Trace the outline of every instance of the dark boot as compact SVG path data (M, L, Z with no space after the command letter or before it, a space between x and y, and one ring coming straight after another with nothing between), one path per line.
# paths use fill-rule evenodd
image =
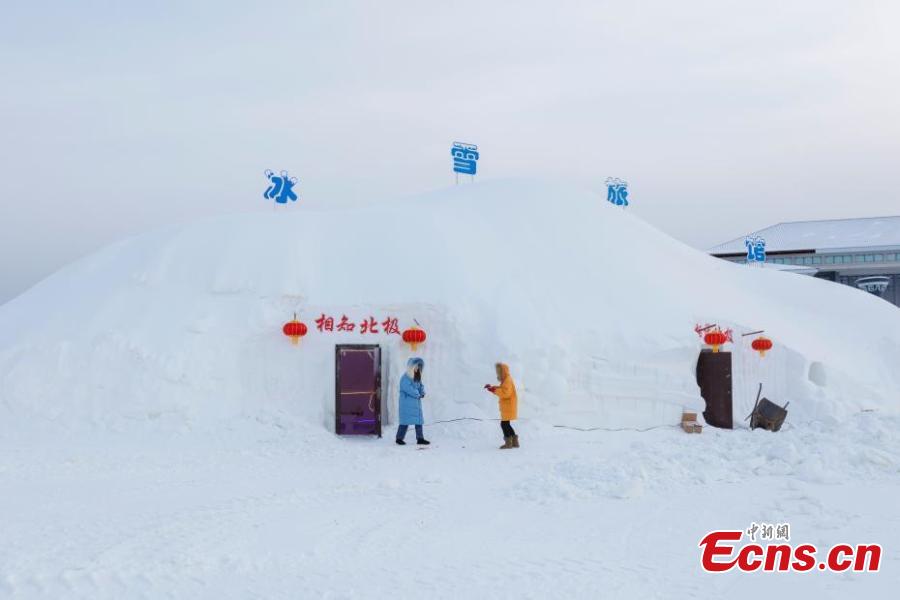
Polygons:
M421 439L417 439L417 444L420 445L430 445L430 441L427 440L423 438L419 438Z
M513 448L519 448L519 440L518 435L514 435L511 439Z
M396 444L401 445L406 445L406 443L405 441L400 439L396 439Z
M500 449L509 449L513 448L512 441L512 437L504 437L504 441L505 440L503 445L498 448Z

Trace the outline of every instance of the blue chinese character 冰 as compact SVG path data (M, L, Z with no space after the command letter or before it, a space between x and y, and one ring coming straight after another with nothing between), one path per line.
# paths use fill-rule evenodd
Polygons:
M266 170L265 173L270 182L269 186L264 193L264 198L269 199L273 199L278 203L285 204L290 200L295 202L298 198L293 188L298 179L289 177L287 171L281 171L280 175L276 175L270 170Z

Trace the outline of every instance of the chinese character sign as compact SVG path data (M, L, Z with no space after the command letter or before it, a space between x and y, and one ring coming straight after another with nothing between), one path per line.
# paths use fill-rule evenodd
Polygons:
M264 198L273 200L277 203L285 204L289 201L295 201L299 198L293 190L294 185L298 182L296 177L289 177L287 171L281 171L280 175L276 175L270 170L266 170L265 174L269 181L269 185L264 193Z
M451 150L451 154L453 158L453 171L456 173L468 174L474 176L476 173L479 156L477 149L477 145L458 142L454 142Z
M618 206L628 206L628 184L626 181L616 178L608 178L606 181L608 192L607 201Z
M781 540L790 541L790 523L784 523L773 524L769 523L760 523L752 522L750 526L745 530L750 539L755 542L758 532L761 540Z
M747 263L764 263L766 260L766 254L765 250L766 244L765 240L759 237L752 236L746 238L744 242L747 249Z
M401 335L398 318L389 315L380 321L372 315L358 322L352 320L346 315L342 315L339 319L323 313L315 322L317 331L325 333L344 332L350 333L355 332L361 335L375 335L379 334L390 335Z

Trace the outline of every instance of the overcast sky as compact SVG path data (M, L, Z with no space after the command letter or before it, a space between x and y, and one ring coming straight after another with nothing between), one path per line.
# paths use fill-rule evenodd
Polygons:
M451 184L449 144L458 138L480 145L479 179L539 176L565 179L596 190L605 200L604 178L614 175L629 180L633 212L689 244L703 248L782 220L900 214L900 2L826 1L492 2L488 1L254 2L41 2L6 3L0 25L0 303L9 299L63 265L111 241L166 224L226 212L271 209L262 199L265 168L286 169L301 178L300 193L312 202L346 202L428 190Z

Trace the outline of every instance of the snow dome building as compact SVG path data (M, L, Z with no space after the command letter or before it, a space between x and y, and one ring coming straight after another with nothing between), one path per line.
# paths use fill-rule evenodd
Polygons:
M709 249L709 254L738 264L745 262L744 240L748 237L760 237L766 240L767 262L778 267L855 287L880 297L900 307L900 216L789 222L771 226L724 243Z
M170 227L117 243L72 264L0 308L0 411L65 422L167 419L191 423L262 414L340 433L342 426L385 427L396 423L397 382L411 356L425 359L425 422L466 417L497 418L496 399L482 388L494 380L494 362L507 362L519 388L519 418L541 424L583 427L648 427L678 424L683 410L704 411L696 373L703 342L696 333L697 324L714 323L732 330L734 425L744 426L760 381L772 401L791 402L791 419L835 417L864 409L900 410L900 310L866 293L811 278L733 265L686 246L588 191L545 183L493 181L350 209L301 204L288 211L238 214ZM775 345L763 359L741 334L763 329ZM426 342L414 350L399 334L417 323L427 332ZM295 314L307 333L295 346L282 330Z

